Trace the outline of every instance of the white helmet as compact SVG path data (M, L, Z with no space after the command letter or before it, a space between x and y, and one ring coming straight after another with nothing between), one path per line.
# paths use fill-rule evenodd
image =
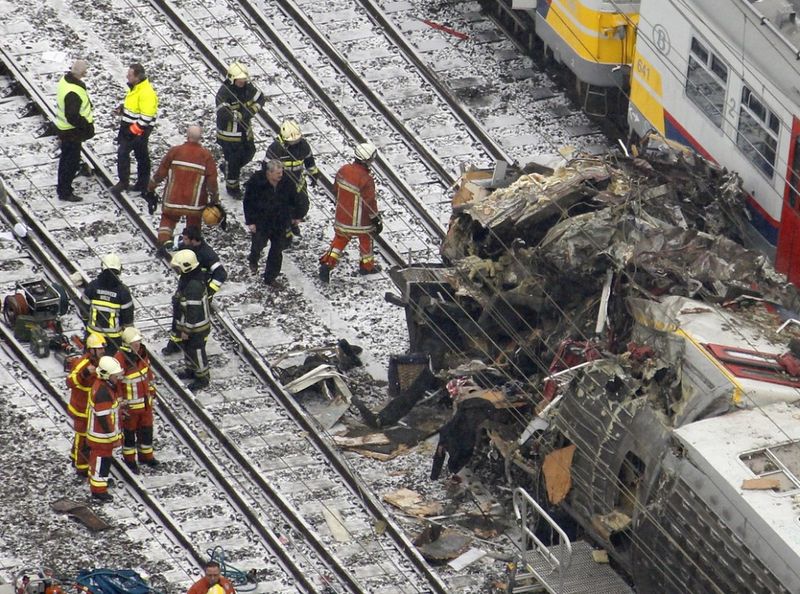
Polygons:
M134 342L141 341L142 337L139 331L134 327L131 326L126 328L122 332L121 337L124 343L128 345L132 344Z
M377 153L377 149L372 143L366 142L357 145L354 150L354 154L356 159L360 161L368 162L373 160Z
M242 64L239 62L233 62L229 67L227 73L228 79L232 82L236 80L249 80L250 77L248 69Z
M294 120L290 119L282 122L280 129L280 134L284 141L291 143L299 141L302 137L302 133L299 124Z
M122 265L121 260L118 254L114 253L109 253L101 258L101 269L104 270L108 269L116 271L117 273L121 273Z
M102 356L99 361L96 370L97 377L107 381L112 375L121 374L123 370L118 360L113 357L107 356Z
M198 267L199 263L196 255L194 251L189 249L183 249L174 254L171 260L171 266L181 273L187 273Z

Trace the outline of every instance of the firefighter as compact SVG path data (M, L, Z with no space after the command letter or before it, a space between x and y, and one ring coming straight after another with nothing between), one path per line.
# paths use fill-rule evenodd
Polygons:
M266 162L262 170L254 173L246 183L243 205L246 228L251 235L251 245L248 261L251 273L255 275L258 271L258 262L268 242L270 246L263 278L264 282L269 285L273 284L280 273L282 265L282 253L287 243L287 233L290 228L292 218L297 211L297 198L296 184L283 174L284 168L280 160L273 159Z
M308 141L303 137L300 127L296 121L289 119L281 124L280 133L267 150L266 159L279 159L284 165L284 174L296 183L298 198L297 210L294 214L291 225L291 232L293 236L300 236L299 222L306 216L309 208L309 200L307 182L316 187L318 182L319 170L316 165L314 156Z
M236 590L229 579L221 575L221 568L219 563L215 561L209 561L204 565L205 575L193 584L186 594L235 594Z
M88 447L86 442L89 394L96 379L96 369L100 358L105 355L105 348L106 342L103 336L90 332L85 344L86 350L85 354L77 361L67 377L66 382L71 391L68 413L73 420L74 436L70 457L78 477L87 477L89 468Z
M102 335L106 340L106 354L113 356L119 347L121 339L121 333L124 328L133 324L134 314L134 307L129 289L119 278L122 268L120 257L115 253L111 253L104 256L101 260L101 271L97 278L90 283L85 290L82 298L87 334L91 332Z
M357 237L359 241L360 255L359 273L363 275L373 274L380 271L380 267L374 261L372 233L379 234L382 230L382 222L377 206L374 180L370 172L370 166L377 154L376 148L370 143L361 143L355 147L354 153L355 159L352 163L341 166L335 177L336 206L334 228L335 235L328 250L320 259L319 278L326 284L330 279L330 271L337 265L346 246L352 237Z
M181 218L185 215L188 226L200 227L204 208L209 204L215 204L219 202L216 164L211 152L200 144L203 132L201 126L193 125L187 128L186 143L170 148L162 160L153 178L149 184L146 198L152 214L158 201L154 193L155 188L167 178L161 217L158 229L159 257L164 257L172 246L174 229Z
M97 378L92 387L88 402L88 415L87 442L89 449L89 480L92 497L102 502L109 501L113 498L108 492L108 477L111 467L113 451L121 445L122 439L119 422L119 383L123 375L122 367L114 357L102 356L99 361L96 370Z
M227 272L212 247L204 241L200 227L186 226L178 243L178 249L190 249L195 252L200 266L204 273L207 287L207 293L209 304L227 279ZM166 347L162 348L162 354L169 355L181 351L180 340L176 335L172 334Z
M210 330L210 313L205 276L200 266L195 252L190 249L183 249L173 255L171 265L180 275L177 290L172 299L173 312L172 333L180 339L184 354L186 367L177 373L179 378L192 380L187 387L194 392L209 385L210 374L205 347Z
M83 199L73 193L72 183L80 168L81 148L83 142L93 137L95 133L93 121L92 104L83 79L88 69L88 63L84 60L76 60L69 71L59 81L57 89L57 105L56 124L61 150L58 168L57 195L60 200L77 203Z
M225 177L226 192L234 198L241 198L240 177L242 168L252 160L256 150L252 125L253 117L266 102L266 96L250 82L249 72L245 66L238 62L233 62L228 69L226 79L215 96L217 140L222 149L225 161L221 168Z
M123 374L121 389L123 441L122 453L124 462L133 473L139 474L138 462L151 467L157 466L160 462L154 457L153 444L153 404L156 397L154 382L154 375L150 367L150 357L147 349L142 343L142 336L136 328L131 326L125 329L122 334L122 345L114 357L122 366Z
M148 143L150 135L155 124L158 108L158 97L147 76L144 67L137 62L129 65L127 76L127 84L129 88L123 103L115 112L121 116L117 139L118 143L117 162L118 183L112 187L112 192L118 195L129 188L131 162L130 155L132 151L137 161L137 179L130 190L141 193L145 192L150 179L151 165Z

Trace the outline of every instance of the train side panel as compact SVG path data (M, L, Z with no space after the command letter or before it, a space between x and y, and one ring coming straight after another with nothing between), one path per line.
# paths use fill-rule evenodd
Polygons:
M737 0L728 0L726 10L720 10L719 3L701 0L679 10L673 3L646 0L641 3L640 24L632 69L631 96L628 119L631 131L641 135L652 128L690 147L705 157L739 173L750 196L748 206L752 219L751 244L772 255L778 251L790 148L796 135L793 131L794 117L800 110L785 81L788 70L778 68L787 58L777 38L771 39L772 31L753 22L753 14Z

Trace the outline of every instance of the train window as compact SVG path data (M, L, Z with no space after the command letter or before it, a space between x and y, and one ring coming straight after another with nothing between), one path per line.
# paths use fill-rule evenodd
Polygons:
M740 458L758 478L770 478L778 480L778 492L794 491L800 488L800 440L741 455Z
M728 75L728 68L720 58L707 48L697 38L692 38L686 83L686 94L718 127L722 126L723 115Z
M755 165L769 178L773 178L780 125L780 120L752 90L745 86L743 87L737 136L737 145L750 161Z

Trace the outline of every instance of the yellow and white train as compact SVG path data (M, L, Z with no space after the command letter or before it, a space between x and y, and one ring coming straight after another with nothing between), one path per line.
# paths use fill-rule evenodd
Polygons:
M605 89L618 90L629 98L627 122L632 135L642 136L652 129L687 146L720 165L738 172L749 195L747 207L751 217L750 244L775 257L775 267L796 284L800 283L800 124L800 0L641 0L637 2L590 0L496 0L484 3L522 38L518 31L527 27L529 43L543 44L546 54L568 67L575 76L584 106Z

